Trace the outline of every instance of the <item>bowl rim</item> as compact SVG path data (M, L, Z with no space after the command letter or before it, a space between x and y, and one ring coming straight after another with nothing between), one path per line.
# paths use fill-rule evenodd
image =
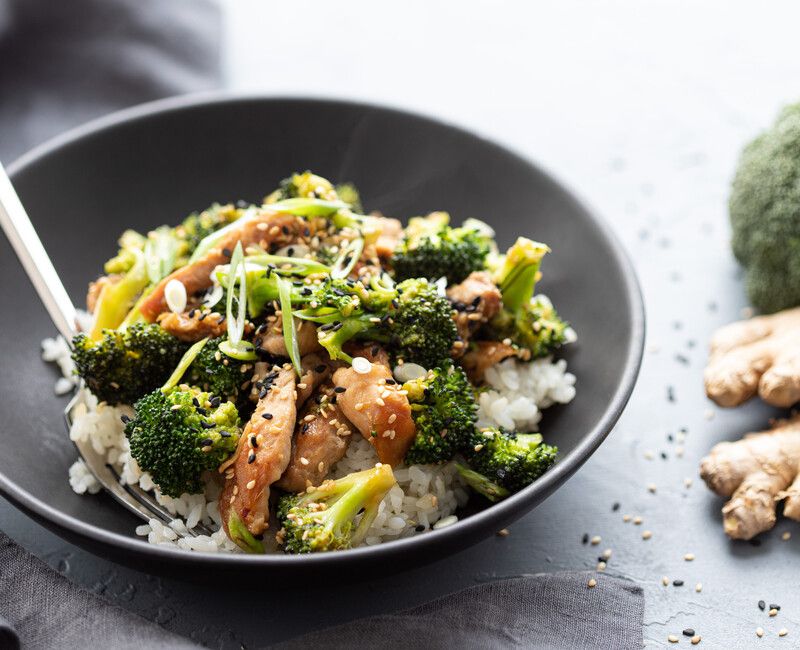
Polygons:
M119 551L145 555L162 562L212 566L223 564L244 567L288 566L297 563L310 567L323 567L342 561L376 560L382 554L401 553L423 545L456 543L461 536L481 538L480 529L492 521L512 520L521 505L540 494L546 498L590 457L610 433L623 411L635 386L643 356L645 332L645 309L638 278L625 248L605 220L585 204L571 187L560 181L529 158L505 144L500 144L471 129L419 112L368 101L354 100L339 97L292 95L251 92L211 91L166 98L141 104L100 117L60 134L29 150L8 166L8 173L12 180L40 159L84 138L110 130L122 124L145 120L153 116L186 110L206 105L258 102L274 103L291 102L311 105L379 111L451 131L457 135L475 139L526 166L561 190L587 214L606 241L622 271L625 294L631 306L631 336L627 347L625 364L618 387L595 426L585 434L581 442L533 484L504 500L443 528L429 531L424 535L393 540L376 545L314 555L207 553L149 544L145 538L128 537L82 521L53 507L15 484L0 471L0 494L35 519L53 523L60 533L114 547Z

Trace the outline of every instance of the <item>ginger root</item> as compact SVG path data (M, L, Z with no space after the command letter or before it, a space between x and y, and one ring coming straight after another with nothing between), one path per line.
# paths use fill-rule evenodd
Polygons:
M727 407L737 406L754 396L757 392L764 401L775 406L789 407L800 401L800 307L765 316L759 316L722 327L712 337L710 355L705 372L705 387L707 396L720 406Z
M724 530L731 538L747 540L773 527L776 521L776 510L777 502L785 499L783 515L791 519L800 521L800 414L789 419L777 422L771 430L748 434L739 441L718 443L701 462L700 473L709 488L722 497L731 497L722 509Z

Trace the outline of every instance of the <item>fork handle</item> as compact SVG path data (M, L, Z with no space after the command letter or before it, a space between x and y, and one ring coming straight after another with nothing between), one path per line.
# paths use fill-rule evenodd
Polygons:
M76 310L49 257L2 164L0 162L0 225L8 238L28 276L58 330L69 343L75 332L75 324Z

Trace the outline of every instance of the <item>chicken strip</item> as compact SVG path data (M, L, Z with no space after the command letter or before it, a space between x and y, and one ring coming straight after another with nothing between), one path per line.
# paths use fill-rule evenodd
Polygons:
M284 339L281 320L273 316L269 318L266 330L255 342L256 346L260 349L276 356L288 357L288 353ZM295 319L295 327L300 355L303 356L323 349L319 342L316 326L311 322Z
M186 313L180 313L166 312L159 315L157 321L162 328L180 340L188 342L195 342L206 337L216 338L226 333L227 327L224 316L215 312L202 311L198 309L194 309Z
M295 216L266 209L261 209L251 215L243 217L234 223L234 227L210 250L200 259L176 270L160 282L153 291L141 304L140 311L146 320L153 323L158 315L168 310L164 293L167 282L174 279L183 283L187 293L190 297L211 286L210 275L216 266L226 264L230 261L231 254L239 241L244 248L256 244L267 250L271 247L279 247L293 243L302 235L309 233L309 223Z
M321 356L312 353L305 356L301 359L301 366L303 373L297 386L297 407L300 408L325 380L329 378L332 370L329 358L326 363Z
M365 349L359 354L370 361L369 370L363 374L351 366L341 367L334 372L333 378L337 391L337 403L347 418L375 448L380 461L394 466L400 463L411 445L416 434L416 430L406 392L393 379L386 353L377 346Z
M344 456L354 430L351 424L345 417L338 404L331 400L336 395L332 383L327 383L319 392L316 398L308 404L297 424L291 459L285 473L275 485L289 492L300 492L311 486L319 486L327 476L332 466Z
M282 476L290 460L292 436L296 419L296 375L290 364L275 368L265 379L266 394L260 400L241 437L234 457L219 469L225 472L225 485L219 499L219 506L223 524L227 534L234 542L243 543L236 533L242 524L254 536L260 536L267 527L269 516L269 504L270 486Z
M518 355L519 350L510 345L501 342L491 341L478 341L473 344L470 350L462 357L461 364L473 384L481 384L484 379L485 371L490 367L502 361L507 358Z
M460 356L466 349L466 344L481 325L489 321L500 311L502 304L501 293L487 272L483 271L472 272L462 283L447 288L447 296L451 301L456 312L454 316L460 340L454 345L453 356Z

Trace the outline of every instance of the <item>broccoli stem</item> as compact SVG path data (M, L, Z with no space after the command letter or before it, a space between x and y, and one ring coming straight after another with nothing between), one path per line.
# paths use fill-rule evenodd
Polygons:
M133 266L119 282L106 285L101 292L95 314L95 319L90 335L91 340L98 341L102 338L104 329L115 329L122 324L135 302L139 294L144 290L148 283L148 277L144 253L138 250L131 250L136 259Z
M264 549L263 544L253 536L236 513L231 511L227 524L227 528L230 539L246 552L254 554L264 554Z
M182 377L209 340L208 336L193 344L186 352L169 378L162 387L161 390L165 393L178 384Z
M530 301L534 291L542 258L550 249L544 244L520 237L514 245L507 252L504 264L500 272L499 284L505 309L512 312L517 312Z

